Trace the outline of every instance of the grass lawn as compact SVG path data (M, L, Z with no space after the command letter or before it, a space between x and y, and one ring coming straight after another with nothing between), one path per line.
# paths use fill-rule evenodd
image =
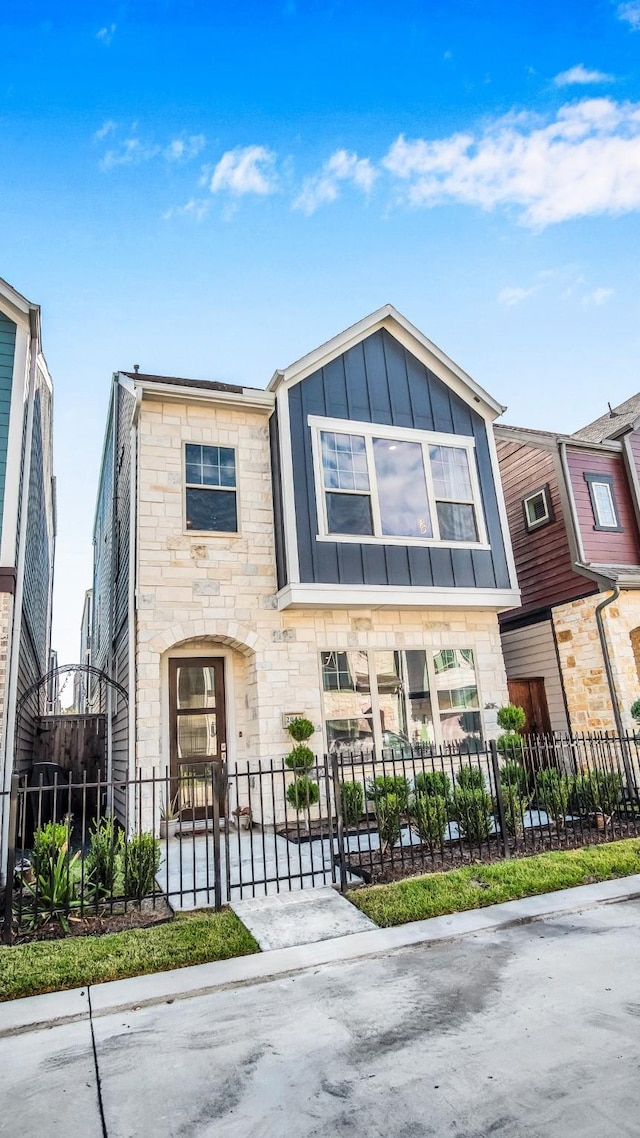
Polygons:
M389 884L368 887L351 891L348 895L351 902L381 927L393 926L417 920L481 907L574 886L640 873L640 841L634 838L622 841L582 849L554 852L487 865L480 864L440 873L434 873Z
M259 952L257 943L233 912L226 910L218 913L211 912L177 916L166 924L97 936L81 936L0 947L0 1001L52 991L82 986Z

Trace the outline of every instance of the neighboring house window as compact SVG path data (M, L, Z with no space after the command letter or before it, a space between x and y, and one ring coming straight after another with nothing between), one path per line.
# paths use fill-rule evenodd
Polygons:
M186 486L185 503L186 529L194 531L230 533L236 533L238 529L237 516L237 495L235 450L231 448L187 443L185 449L185 464Z
M473 649L424 650L391 650L321 652L323 711L327 745L330 753L345 753L373 747L408 754L411 745L453 746L465 750L480 746L482 737L481 717Z
M329 539L382 541L400 544L436 543L478 545L486 542L474 453L474 440L368 424L358 424L357 432L352 431L354 424L309 418L313 434L319 526L319 537Z
M549 487L545 486L523 499L523 505L526 528L530 531L541 527L553 520L553 516L551 507Z
M588 485L595 522L594 528L598 530L621 531L621 527L614 494L613 476L609 475L585 473L584 478Z

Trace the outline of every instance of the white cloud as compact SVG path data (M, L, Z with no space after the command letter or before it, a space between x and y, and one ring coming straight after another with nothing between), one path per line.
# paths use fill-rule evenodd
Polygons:
M520 287L507 287L502 289L498 296L498 302L507 307L515 306L535 293L539 289L535 286L527 289Z
M378 173L368 158L360 159L356 153L340 148L325 162L319 175L306 179L299 195L293 204L295 208L300 209L309 216L321 205L335 201L339 195L340 183L349 182L366 194L370 193Z
M206 144L206 140L203 134L189 136L173 139L164 150L164 157L169 161L188 161L194 158L199 154Z
M583 307L600 307L609 301L614 296L614 292L613 288L599 287L592 292L584 296L582 300Z
M264 146L254 145L245 147L238 147L225 153L215 167L210 183L210 191L214 193L225 190L237 195L251 194L266 195L274 192L277 187L277 183L274 170L275 154Z
M640 30L640 0L630 0L619 5L617 11L618 17L622 20L628 22L633 30Z
M179 216L185 216L194 218L197 222L203 220L210 208L211 203L210 199L201 199L191 198L185 205L170 208L162 214L163 220L169 220L174 217Z
M573 85L583 85L607 83L613 82L615 77L609 74L595 70L589 70L585 68L583 64L579 64L555 76L553 82L557 87L561 87Z
M112 43L116 30L116 24L111 24L111 25L103 27L96 33L96 39L97 39L106 46L108 46Z
M117 129L117 123L113 120L106 120L101 127L94 134L94 139L99 141L111 134Z
M524 224L539 227L577 217L629 212L640 207L640 103L621 103L605 98L585 100L563 106L550 123L528 114L510 114L488 125L482 132L459 134L436 140L398 138L392 145L382 163L389 173L406 184L405 199L412 205L429 207L450 200L490 210L500 205L515 206Z
M123 140L116 149L108 149L102 159L100 165L105 170L109 170L119 166L137 165L155 158L160 152L160 147L154 144L143 143L138 137L131 137Z

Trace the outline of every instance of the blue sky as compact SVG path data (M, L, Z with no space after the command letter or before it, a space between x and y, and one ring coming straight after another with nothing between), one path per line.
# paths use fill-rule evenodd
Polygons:
M76 659L82 597L91 577L91 528L110 376L118 367L263 385L273 372L389 300L509 408L506 421L570 431L639 389L640 1L395 0L263 0L253 3L23 1L0 15L0 275L43 308L44 346L56 388L55 461L58 479L59 529L54 640L63 661Z

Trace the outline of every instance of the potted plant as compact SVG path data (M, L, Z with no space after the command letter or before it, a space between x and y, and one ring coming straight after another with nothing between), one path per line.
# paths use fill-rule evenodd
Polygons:
M160 808L160 816L159 835L161 839L167 839L175 837L179 823L178 794L172 799L162 800Z
M253 823L251 806L246 805L244 806L237 806L232 812L236 820L236 824L239 829L250 830Z

